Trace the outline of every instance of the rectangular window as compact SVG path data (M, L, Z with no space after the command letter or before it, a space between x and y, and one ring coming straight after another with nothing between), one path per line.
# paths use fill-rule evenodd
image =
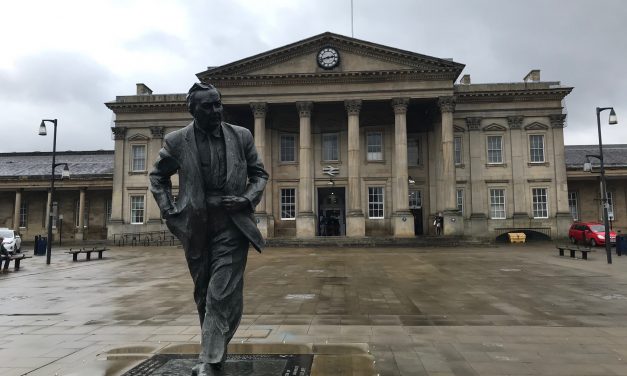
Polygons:
M142 195L134 195L130 196L131 224L144 224L144 214L145 202L144 204L145 197Z
M368 187L368 214L370 219L384 219L384 187Z
M610 220L614 220L614 216L613 197L613 193L609 191L607 191L607 195L608 213L608 219Z
M529 135L530 153L530 161L534 163L538 163L545 162L544 151L544 135Z
M88 222L89 214L88 216L89 207L89 203L86 199L85 202L85 206L83 216L83 226L84 228L88 227ZM80 200L75 200L75 206L74 217L75 227L79 227L79 222L78 220L79 216L80 204Z
M295 151L296 143L296 135L280 135L280 162L296 162L295 154L296 155Z
M146 145L132 145L132 171L146 171Z
M461 165L462 163L462 137L454 137L454 161L455 165Z
M463 214L464 204L464 189L457 189L456 191L456 195L457 209L459 212Z
M420 166L422 163L422 156L421 139L418 137L408 139L407 152L408 162L408 166Z
M383 143L382 136L383 138L382 132L367 132L367 161L379 161L383 160Z
M280 193L281 200L280 204L281 220L295 220L296 206L296 201L295 188L281 188Z
M493 164L499 164L503 163L502 152L502 136L487 136L487 143L488 163Z
M112 201L110 200L105 200L105 223L106 223L110 222L112 213Z
M500 188L498 189L489 189L490 199L490 219L506 219L505 204L505 190Z
M22 201L20 205L19 222L19 227L23 228L27 227L28 219L28 203L24 201Z
M547 188L533 188L532 191L533 209L532 207L533 213L533 218L548 218L548 207Z
M579 219L578 214L578 199L577 192L575 191L570 191L572 192L568 192L568 202L571 215L573 219L573 220L577 221Z
M336 133L327 133L322 135L322 156L324 161L339 161L339 135Z
M421 191L417 190L413 190L409 192L409 208L416 209L421 208L422 204L422 202Z

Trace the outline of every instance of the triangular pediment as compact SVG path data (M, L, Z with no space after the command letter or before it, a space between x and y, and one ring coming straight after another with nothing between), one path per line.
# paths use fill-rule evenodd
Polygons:
M357 74L361 72L370 74L388 72L427 72L431 74L437 73L444 79L450 79L454 81L461 72L464 65L450 60L437 58L402 50L328 32L218 67L212 67L205 71L197 74L198 78L204 82L211 82L224 79L266 77L291 77L295 75L336 76L340 74ZM317 60L318 52L325 47L331 47L339 53L339 63L333 69L324 69L319 66Z
M550 128L546 125L538 122L534 122L530 124L529 124L524 127L525 130L546 130Z
M454 132L465 132L465 128L461 126L457 125L454 125L453 128L454 128Z
M498 131L503 132L507 130L507 128L499 124L493 123L482 128L483 131Z
M138 134L140 133L132 135L126 140L131 141L146 141L150 140L150 138L142 134Z

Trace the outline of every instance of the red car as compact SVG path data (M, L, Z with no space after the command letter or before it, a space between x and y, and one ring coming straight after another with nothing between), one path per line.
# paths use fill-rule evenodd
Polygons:
M572 243L582 242L593 246L605 244L605 228L603 224L592 222L575 222L570 227L568 236ZM610 231L610 242L611 244L616 242L616 234L614 231Z

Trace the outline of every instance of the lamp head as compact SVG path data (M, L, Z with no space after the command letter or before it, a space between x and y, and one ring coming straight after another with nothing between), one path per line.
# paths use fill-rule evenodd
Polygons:
M330 178L327 184L327 185L332 186L334 186L335 183L334 182L332 179L333 178Z
M414 185L415 183L415 179L412 178L412 176L408 176L408 181L409 185Z
M62 179L65 178L70 178L70 173L69 168L67 164L65 164L63 169L62 172Z
M39 129L39 134L40 136L44 136L47 135L46 126L44 121L42 119Z
M618 123L617 121L617 117L615 112L613 108L612 108L609 115L609 123L610 125L614 125Z
M586 172L591 172L592 170L592 165L590 161L586 161L583 166L583 171Z

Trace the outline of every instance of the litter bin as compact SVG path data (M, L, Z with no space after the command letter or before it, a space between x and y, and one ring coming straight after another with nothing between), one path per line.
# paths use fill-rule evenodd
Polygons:
M39 237L39 240L38 240L36 245L37 249L36 255L41 256L45 255L46 254L47 242L47 238L42 236L43 237Z
M616 238L616 252L618 256L625 255L627 255L627 236L623 235L617 235Z

